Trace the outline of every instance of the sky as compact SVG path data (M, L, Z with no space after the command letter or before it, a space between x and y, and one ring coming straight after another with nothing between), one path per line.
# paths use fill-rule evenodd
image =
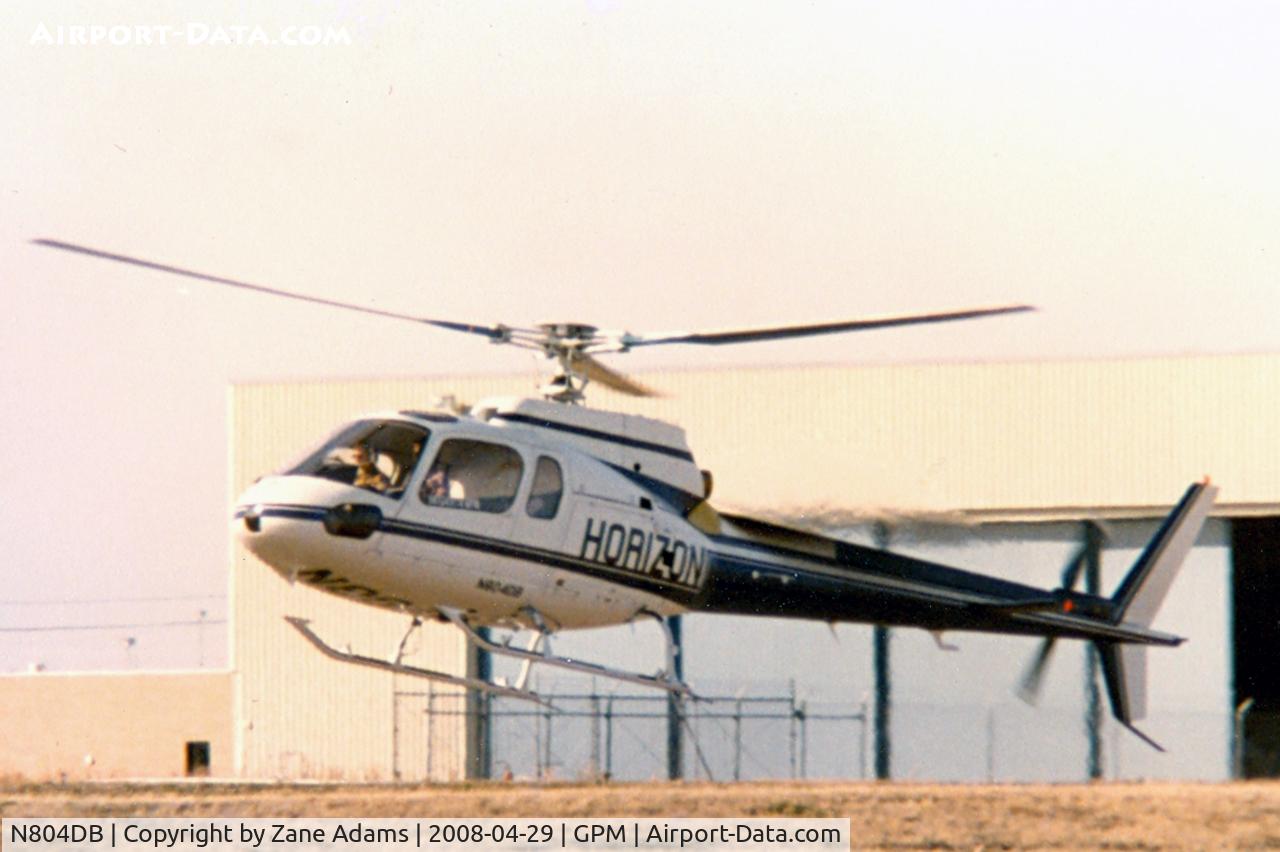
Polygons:
M976 323L709 351L677 347L633 353L619 367L1020 360L1276 350L1279 338L1280 116L1273 107L1279 8L1263 3L543 3L237 3L4 3L0 21L0 464L7 473L0 488L0 671L42 662L52 668L191 667L226 663L227 385L235 381L375 375L432 375L528 371L530 356L429 329L231 291L39 248L30 239L51 237L314 295L442 319L519 324L562 319L636 331L711 329L1030 302L1039 312ZM120 43L76 44L77 29L96 26ZM336 44L286 44L320 32ZM102 624L151 625L104 632Z

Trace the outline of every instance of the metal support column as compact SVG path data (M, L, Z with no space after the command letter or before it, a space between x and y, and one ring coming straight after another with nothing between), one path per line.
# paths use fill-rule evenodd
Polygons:
M668 693L667 770L669 780L680 780L683 775L683 737L682 733L683 697L673 693ZM683 665L682 620L680 616L673 616L666 619L674 647L674 678L682 684L684 679Z
M1088 742L1088 762L1087 771L1089 780L1100 780L1103 776L1103 758L1101 738L1101 697L1098 685L1099 667L1098 651L1092 643L1086 643L1085 725ZM1101 551L1104 539L1102 529L1095 523L1086 521L1084 525L1085 549L1086 553L1084 576L1085 592L1092 595L1100 595L1100 573Z
M474 690L468 690L468 703L474 703L475 712L470 718L474 720L475 728L474 732L469 732L475 747L475 758L471 763L474 776L483 779L492 779L492 694L487 692L479 694ZM476 678L485 681L492 681L492 657L484 648L476 648ZM486 639L490 638L489 628L478 628L477 632Z
M875 713L874 742L876 779L887 780L891 777L891 753L890 730L891 703L890 666L890 628L877 624L873 630L873 657L875 688ZM876 523L874 529L875 545L882 550L888 549L890 542L890 531L887 524Z

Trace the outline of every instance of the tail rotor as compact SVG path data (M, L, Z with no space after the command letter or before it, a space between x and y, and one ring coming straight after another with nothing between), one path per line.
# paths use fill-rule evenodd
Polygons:
M1154 748L1164 750L1132 724L1146 715L1146 654L1148 645L1178 645L1183 639L1149 630L1154 618L1209 515L1218 491L1207 479L1188 488L1111 597L1100 602L1102 606L1097 612L1079 613L1078 626L1095 634L1090 637L1096 647L1114 718ZM1021 679L1017 694L1030 704L1036 700L1057 637L1047 635ZM1091 537L1062 572L1063 587L1056 594L1069 595L1096 552L1096 541ZM1117 628L1125 632L1116 636Z
M1042 641L1036 653L1032 658L1019 682L1017 694L1026 703L1034 706L1038 701L1044 677L1056 643L1056 636L1047 636ZM1061 577L1061 591L1068 592L1074 591L1094 549L1093 541L1087 541L1077 552L1064 568Z

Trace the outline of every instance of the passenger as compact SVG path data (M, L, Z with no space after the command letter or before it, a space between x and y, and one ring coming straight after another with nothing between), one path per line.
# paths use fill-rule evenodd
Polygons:
M449 486L445 466L435 464L429 472L423 484L421 494L423 499L429 501L443 499L449 497Z
M357 487L366 488L381 492L387 490L390 484L386 476L374 465L371 451L366 444L361 443L354 446L353 450L357 471L353 484Z

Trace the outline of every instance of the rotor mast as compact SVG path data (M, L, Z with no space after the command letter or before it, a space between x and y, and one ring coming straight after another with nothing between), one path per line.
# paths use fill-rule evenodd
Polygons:
M571 323L547 323L539 326L544 335L541 344L546 357L558 361L559 373L551 378L540 390L546 399L564 404L577 405L585 402L585 390L591 379L583 359L585 347L595 340L597 329L591 325Z

